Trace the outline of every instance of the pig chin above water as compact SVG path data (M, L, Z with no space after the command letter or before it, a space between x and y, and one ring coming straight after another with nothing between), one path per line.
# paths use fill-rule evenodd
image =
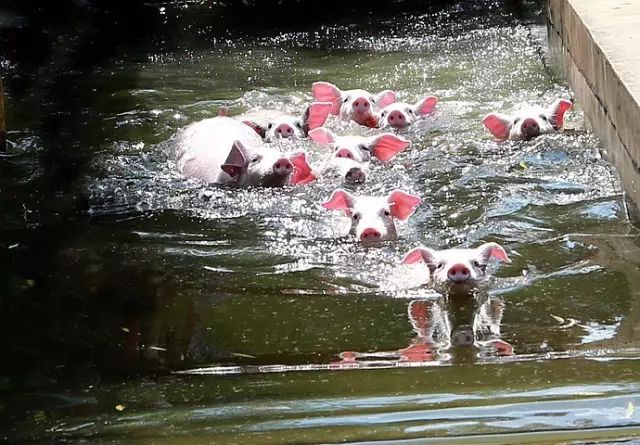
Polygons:
M227 117L216 117L194 123L180 131L175 137L177 166L183 175L198 178L210 183L244 186L282 186L288 182L293 169L293 160L284 156L276 150L263 144L262 140L253 129L238 121Z

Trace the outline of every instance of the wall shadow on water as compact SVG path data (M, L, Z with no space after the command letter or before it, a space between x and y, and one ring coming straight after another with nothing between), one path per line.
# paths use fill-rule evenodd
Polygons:
M367 2L365 7L358 1L257 1L250 7L239 1L223 9L171 9L161 16L151 1L74 0L46 2L11 0L0 12L9 19L0 29L0 43L5 50L0 68L8 95L8 130L27 130L37 136L37 150L0 159L0 203L5 212L0 218L0 260L5 272L0 276L2 343L8 362L0 386L7 391L50 386L96 383L105 375L164 371L180 360L188 345L195 321L192 304L177 297L175 282L159 267L143 265L121 252L106 257L83 246L77 234L90 231L87 213L88 203L84 175L96 151L94 126L86 123L92 120L92 97L89 84L95 68L121 56L144 59L152 51L169 51L175 46L215 35L264 34L331 23L357 21L369 16L392 17L397 13L437 8L452 1ZM140 355L138 346L141 332L178 332L163 343L172 345L164 358ZM163 326L161 308L179 306L177 318L166 322L174 331ZM118 85L123 89L135 89L135 76L129 76L130 85ZM127 109L126 103L119 103L117 109ZM516 14L519 2L512 2Z

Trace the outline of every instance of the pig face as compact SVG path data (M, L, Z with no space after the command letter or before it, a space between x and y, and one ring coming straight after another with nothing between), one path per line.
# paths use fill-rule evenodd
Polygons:
M409 104L401 102L397 102L390 104L383 108L379 114L378 122L378 126L382 128L389 127L400 129L408 127L424 116L434 113L437 103L437 98L433 96L428 96L413 104Z
M312 86L312 92L315 99L319 101L333 103L332 114L339 115L344 119L349 119L366 126L373 128L378 127L377 118L375 112L380 109L395 101L395 92L389 90L385 90L375 95L364 90L358 89L342 91L333 84L326 82L315 82Z
M429 268L431 281L436 288L444 289L450 293L467 293L474 289L485 276L486 268L490 259L494 258L509 263L510 261L504 248L498 244L493 242L484 244L474 249L463 249L457 248L438 251L425 247L419 247L408 252L402 261L405 265L424 261Z
M291 160L272 148L265 146L249 151L238 141L235 141L225 162L220 168L228 175L237 186L282 186L287 183L289 177L293 171L293 164Z
M397 237L394 219L405 220L414 213L416 207L422 201L419 197L397 190L392 191L387 197L355 197L343 189L338 189L333 192L329 200L321 205L327 209L343 211L345 215L351 218L351 230L355 235L357 239L367 244L371 244L384 240L393 239Z
M320 169L314 169L309 166L306 161L306 156L303 152L293 157L294 172L291 180L292 184L304 185L314 181L319 178L338 178L346 184L361 184L365 182L367 174L367 164L358 162L351 158L347 157L338 157L332 156Z
M309 132L309 137L318 143L330 145L334 149L333 157L343 157L352 159L358 162L367 162L371 160L371 155L384 162L388 161L394 157L397 153L407 148L411 143L407 140L399 137L391 133L386 133L379 135L369 137L357 136L338 136L324 127L320 127Z
M310 130L320 127L324 124L332 109L333 104L329 102L314 102L308 106L301 116L297 117L290 115L283 115L268 123L264 131L264 139L269 142L281 138L302 139L307 137Z
M501 113L491 113L484 117L482 121L484 125L497 139L504 140L526 140L542 134L560 130L563 125L564 115L566 111L571 109L573 105L571 101L564 99L557 99L550 107L546 108L535 106L529 106L522 109L513 115L509 116Z

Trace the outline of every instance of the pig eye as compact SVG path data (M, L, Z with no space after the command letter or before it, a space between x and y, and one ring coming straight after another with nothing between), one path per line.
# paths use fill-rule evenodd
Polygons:
M544 114L540 114L539 117L545 121L548 121L548 119Z
M269 129L271 129L273 127L273 123L269 123L267 127Z
M520 118L515 118L513 123L516 124L520 121Z
M301 129L302 127L302 126L301 122L297 121L296 120L296 124L295 124L297 127Z
M410 114L414 114L414 111L412 109L408 109L408 113Z
M359 220L359 214L355 213L352 215L352 219L355 221Z
M480 268L481 267L480 263L476 260L472 261L472 266L476 268Z
M391 214L390 210L386 209L384 211L384 215L386 216L390 216Z
M343 104L344 103L348 102L349 98L347 97L343 100Z
M260 156L255 156L251 161L252 164L254 164L260 161Z
M385 117L387 113L388 112L384 111L381 113L381 117Z
M444 262L439 262L436 264L436 268L438 269L442 269L444 266Z

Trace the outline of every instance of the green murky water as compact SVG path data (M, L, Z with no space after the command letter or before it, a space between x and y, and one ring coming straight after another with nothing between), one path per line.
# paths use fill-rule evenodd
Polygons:
M579 106L567 121L571 131L526 142L495 143L481 128L480 117L495 109L509 111L522 102L544 103L572 94L544 68L544 25L514 16L500 2L462 3L435 11L290 32L272 32L267 36L188 42L173 52L140 47L99 66L77 86L80 123L65 141L68 160L90 159L72 190L44 199L47 158L42 130L26 99L10 103L12 156L0 160L1 248L7 261L4 341L12 362L2 374L2 438L23 443L352 443L450 438L453 443L551 443L560 441L619 440L638 435L640 396L638 377L640 252L637 231L629 220L620 186L595 137L585 131ZM438 115L406 131L413 145L389 166L373 166L369 180L356 193L384 193L395 187L420 195L424 201L410 221L399 226L399 240L366 250L343 233L340 219L318 206L336 186L324 182L306 187L239 191L212 187L179 176L163 142L185 124L215 115L222 104L236 111L262 106L296 110L310 100L310 84L325 79L345 88L394 89L410 103L429 93L440 97ZM508 249L514 263L500 267L475 299L445 299L415 284L398 263L404 252L421 243L439 248L497 240ZM408 308L421 308L438 333L425 344L417 340ZM321 149L302 141L313 159L321 159Z

